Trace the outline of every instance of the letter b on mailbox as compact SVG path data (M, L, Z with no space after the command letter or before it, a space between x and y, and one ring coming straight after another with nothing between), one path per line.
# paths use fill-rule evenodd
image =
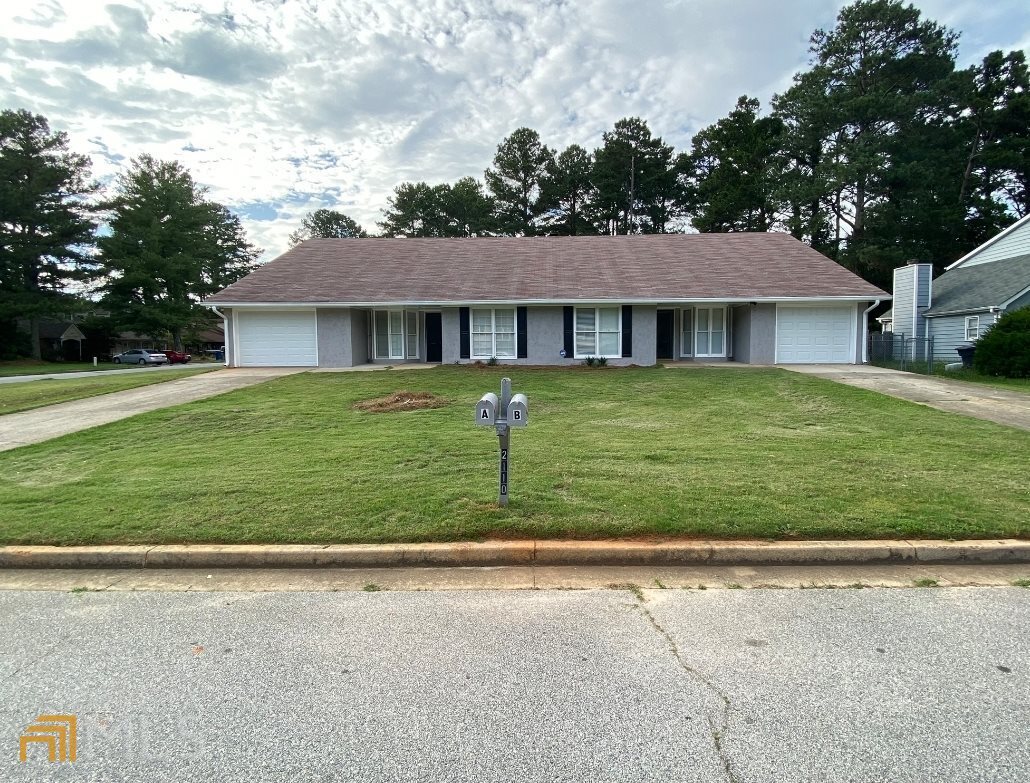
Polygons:
M508 425L512 427L524 427L528 425L528 398L523 394L515 394L512 397L508 407L507 416Z
M477 404L475 413L477 425L488 426L493 426L496 422L496 411L498 400L497 394L492 393L485 393Z

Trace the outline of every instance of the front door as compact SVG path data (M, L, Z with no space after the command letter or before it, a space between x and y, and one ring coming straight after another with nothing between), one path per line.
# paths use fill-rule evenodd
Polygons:
M657 333L656 356L659 359L674 359L675 320L674 317L674 310L657 310Z
M437 312L426 312L425 317L426 347L426 361L429 363L438 363L442 362L442 329L441 314Z

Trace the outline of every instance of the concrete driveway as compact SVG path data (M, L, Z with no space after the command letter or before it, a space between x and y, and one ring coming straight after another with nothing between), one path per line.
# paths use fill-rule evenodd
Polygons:
M282 376L304 371L304 368L234 368L209 372L153 385L67 402L23 412L0 416L0 452L98 426L146 412L214 396Z
M867 365L779 365L784 369L808 375L813 375L940 409L1030 431L1030 394L991 386L905 372Z

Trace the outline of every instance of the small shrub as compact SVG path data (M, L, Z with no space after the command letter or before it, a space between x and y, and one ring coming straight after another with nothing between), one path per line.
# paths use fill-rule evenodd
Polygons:
M977 340L974 361L975 370L985 375L1019 378L1030 377L1030 307L1006 313Z
M597 366L602 367L607 365L607 361L608 361L606 357L598 357L597 360Z
M585 365L592 367L596 365L597 359L592 356L588 356L584 361Z
M487 362L488 366L495 366L498 364L498 360L496 356L491 356L488 360Z

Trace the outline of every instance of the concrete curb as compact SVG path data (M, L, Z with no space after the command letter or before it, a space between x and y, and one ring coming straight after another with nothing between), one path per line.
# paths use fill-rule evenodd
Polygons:
M1030 539L953 541L915 540L831 541L675 541L661 542L589 541L508 541L408 544L335 545L164 545L55 547L49 546L0 546L0 568L92 568L96 569L187 568L318 568L555 566L849 565L940 563L1001 564L1030 563Z

